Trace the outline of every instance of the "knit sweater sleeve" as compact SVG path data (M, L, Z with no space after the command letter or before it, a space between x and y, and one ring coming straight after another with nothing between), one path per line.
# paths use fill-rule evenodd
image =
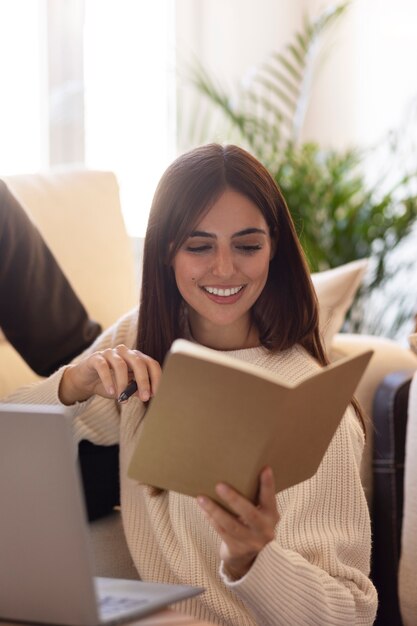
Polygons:
M247 574L237 582L227 579L222 563L220 572L224 582L252 611L259 626L298 624L343 625L364 624L371 625L375 618L377 599L375 588L369 579L370 547L370 523L368 509L361 484L359 470L363 446L363 436L355 414L348 410L326 453L317 473L313 478L277 495L281 517L277 527L276 538L263 549Z
M78 402L69 407L65 407L67 414L73 417L74 435L76 442L86 439L94 443L104 445L112 445L119 442L120 420L120 407L116 400L103 398L97 395L84 402ZM25 404L62 405L59 396L59 386L64 372L67 366L64 366L45 380L17 389L1 401L6 403ZM134 348L135 341L137 318L137 310L135 309L122 316L118 321L99 336L96 341L72 362L73 364L97 351L123 344Z

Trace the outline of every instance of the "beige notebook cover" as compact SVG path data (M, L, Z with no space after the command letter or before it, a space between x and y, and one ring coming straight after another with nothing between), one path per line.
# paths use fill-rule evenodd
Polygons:
M205 494L218 501L214 488L219 481L227 482L251 500L255 502L260 470L267 464L273 468L277 492L310 478L316 471L372 355L371 351L332 363L298 384L292 385L282 381L276 375L261 368L185 340L179 339L174 342L164 364L163 373L158 390L148 409L142 431L128 470L129 477L143 483L193 496Z

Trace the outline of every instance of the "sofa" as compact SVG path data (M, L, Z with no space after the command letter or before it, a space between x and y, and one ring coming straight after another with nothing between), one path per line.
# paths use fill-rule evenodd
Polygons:
M12 176L3 178L9 188L25 209L44 237L91 317L106 328L137 303L140 280L140 242L132 240L127 234L122 217L117 181L113 173L83 170L61 170L22 176ZM363 461L362 478L370 509L374 511L375 466L374 459L375 426L374 419L374 402L380 388L387 376L399 371L406 372L410 380L417 367L417 356L410 350L386 338L340 333L344 319L366 269L366 262L362 260L312 276L318 296L323 337L331 358L335 359L370 349L374 351L370 364L357 389L356 395L369 418L366 449ZM130 578L137 576L125 545L119 514L116 509L112 514L91 523L91 542L97 574ZM38 378L26 365L5 338L0 336L0 398L22 385L32 382ZM391 564L390 579L398 601L397 577L398 562ZM376 560L380 568L385 569L383 545L377 547L381 552ZM395 619L400 619L400 608L397 601ZM392 503L381 504L377 505L389 511ZM377 520L373 519L374 527L379 529ZM397 624L387 615L392 620L380 623Z

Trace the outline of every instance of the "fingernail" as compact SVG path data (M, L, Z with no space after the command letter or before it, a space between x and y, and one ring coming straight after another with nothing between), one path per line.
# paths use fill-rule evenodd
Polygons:
M220 483L216 486L216 490L219 495L223 496L228 494L229 490L228 486L222 483Z
M206 508L207 504L207 502L205 498L201 496L198 496L197 499L198 504L203 508Z
M114 387L109 387L108 390L109 395L113 396L115 395L115 391Z
M148 391L143 391L141 394L141 400L145 402L149 400L150 396L150 395Z

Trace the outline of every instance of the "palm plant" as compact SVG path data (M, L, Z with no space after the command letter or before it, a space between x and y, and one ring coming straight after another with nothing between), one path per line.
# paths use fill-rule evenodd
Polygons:
M198 143L220 138L244 145L264 163L282 190L287 201L312 271L328 269L358 258L369 257L373 260L372 271L354 306L357 310L351 316L350 330L394 334L398 321L398 315L390 329L376 323L376 315L366 316L368 308L366 304L374 290L383 288L392 276L388 261L389 255L410 233L417 216L417 196L415 190L416 172L402 173L388 186L389 176L383 176L372 184L366 177L366 164L370 151L353 148L342 151L325 149L314 143L302 143L301 138L304 121L311 97L311 91L324 33L347 11L350 3L344 2L327 9L314 18L305 17L302 29L284 49L274 53L230 94L200 65L194 65L191 74L191 81L198 93L218 116L204 116L203 133L198 136ZM390 142L391 154L396 146ZM404 315L404 301L401 306Z

